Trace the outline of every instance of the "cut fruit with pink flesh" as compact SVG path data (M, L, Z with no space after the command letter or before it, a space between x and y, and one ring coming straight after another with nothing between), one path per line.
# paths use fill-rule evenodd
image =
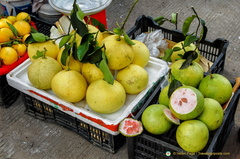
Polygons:
M175 116L181 120L186 120L193 119L200 115L202 112L204 108L204 98L201 92L197 89L191 86L181 86L173 92L170 98L170 106L169 106L171 111Z
M123 135L129 137L137 136L138 135L142 133L143 129L142 123L140 121L130 118L126 118L122 121L121 122L119 126L119 132Z
M178 125L180 125L180 120L173 114L172 113L170 109L165 108L163 111L165 118L172 123Z

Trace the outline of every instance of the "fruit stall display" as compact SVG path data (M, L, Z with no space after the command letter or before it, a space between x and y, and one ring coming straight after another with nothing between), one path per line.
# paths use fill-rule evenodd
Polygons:
M217 158L221 155L229 155L220 153L234 124L234 116L239 99L240 94L239 85L239 77L234 82L230 82L227 78L220 74L224 67L224 61L228 44L227 40L219 39L212 41L206 39L200 42L199 53L214 63L210 72L206 71L198 71L198 67L194 61L188 68L180 69L179 65L183 65L183 59L179 59L171 64L168 79L169 84L164 87L158 86L149 99L145 103L141 110L133 117L132 123L123 121L119 130L127 137L127 145L129 158L178 158L176 159L187 158ZM181 31L174 30L170 30L161 27L156 23L152 17L141 16L136 21L135 26L127 33L135 39L139 34L151 32L155 30L161 29L166 38L177 43L184 40L185 37ZM198 77L198 72L202 75ZM192 67L195 70L192 72ZM188 74L190 71L191 77Z
M93 144L98 146L114 154L123 144L126 139L119 133L118 128L119 123L125 118L139 110L155 89L164 79L169 69L166 62L156 58L150 57L149 52L144 43L135 41L137 47L131 46L132 42L128 35L120 29L116 31L119 35L111 34L105 35L96 27L90 24L86 24L84 20L79 20L73 11L72 19L62 16L59 20L59 24L50 28L50 37L45 34L39 32L33 33L25 40L28 42L28 54L29 58L7 75L9 85L19 90L26 108L26 113L40 119L51 121L70 129L83 137ZM79 26L88 33L82 35L82 32L77 32ZM77 46L78 52L85 53L76 56L74 52ZM137 55L142 53L141 59L137 57L133 59L135 51ZM119 56L111 55L113 51L117 54L119 50ZM106 44L101 47L97 45L102 43ZM72 20L80 25L75 26ZM105 60L108 55L108 61ZM62 35L62 31L66 33ZM72 30L67 30L72 27ZM104 50L105 54L101 51Z
M12 87L7 83L6 74L10 72L13 69L24 61L28 58L28 56L26 52L28 46L24 43L24 39L32 32L32 28L36 29L36 27L29 14L25 12L21 12L14 16L3 16L0 20L0 30L1 34L0 39L1 46L0 61L0 105L6 107L8 107L12 105L16 100L19 94L18 90Z

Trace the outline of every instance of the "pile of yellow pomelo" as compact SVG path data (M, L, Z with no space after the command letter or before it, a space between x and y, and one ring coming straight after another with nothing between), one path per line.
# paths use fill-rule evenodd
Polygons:
M31 22L31 18L29 14L25 12L21 12L16 15L17 16L12 16L2 17L0 20L0 43L1 47L0 52L0 59L3 65L10 65L14 63L18 60L18 58L22 56L26 53L27 49L27 44L24 43L25 38L30 35L31 31L31 27L30 22Z
M59 45L56 41L52 40L40 43L29 43L27 52L32 63L28 66L28 76L29 80L34 87L45 90L52 90L54 94L63 100L73 103L79 102L85 100L91 109L98 113L113 113L120 109L124 104L128 94L138 94L146 88L148 84L148 74L145 68L150 58L150 54L146 45L139 41L134 41L135 45L130 45L125 42L122 36L113 35L103 36L98 28L86 23L89 33L95 33L99 45L105 45L105 53L107 58L108 66L114 77L114 82L111 84L104 80L103 72L98 68L96 64L90 63L83 63L73 58L73 56L69 56L67 60L67 65L62 64L61 59L63 48L59 49ZM78 45L80 44L82 37L78 34L76 38ZM38 54L44 52L44 56L37 58L35 58ZM73 30L70 34L74 32Z

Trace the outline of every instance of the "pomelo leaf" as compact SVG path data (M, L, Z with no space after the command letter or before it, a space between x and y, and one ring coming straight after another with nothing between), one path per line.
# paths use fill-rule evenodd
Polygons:
M171 23L175 24L176 26L177 24L178 13L172 13L171 15L172 19L171 17Z
M179 51L183 48L178 47L174 47L173 50L174 51Z
M102 32L106 31L106 29L105 25L101 23L101 22L94 18L91 18L93 26L94 25L95 26Z
M15 36L17 37L18 36L18 32L16 28L11 24L7 22L7 24L10 28L14 35Z
M104 80L108 82L109 84L113 85L114 81L114 78L108 66L106 58L104 52L102 55L102 59L99 64L98 66L102 72L104 76Z
M198 37L193 35L187 35L184 41L183 47L189 46L190 44L196 42L198 39Z
M197 16L195 15L193 15L189 17L184 21L182 28L182 33L185 35L188 33L190 26L193 21Z
M49 38L49 37L42 33L38 33L40 32L36 33L31 33L32 36L35 41L36 42L40 42L38 43L44 42L50 39Z
M173 52L173 49L166 49L164 52L164 56L160 58L163 60L169 62L171 61L171 56Z
M74 0L73 7L73 8L70 14L71 22L72 25L74 30L76 30L78 34L82 37L89 32L88 31L86 24L83 21L84 14L80 8L76 3L76 0Z
M65 47L62 53L61 59L61 63L65 66L67 65L67 59L70 53L69 53L71 50L71 46L69 45L65 45Z
M94 39L93 35L91 34L87 34L83 36L81 42L82 43L78 46L77 51L77 56L79 61L81 61L83 59L85 55L89 50L90 44L90 40L91 42L93 38Z
M65 36L61 39L61 40L59 44L59 48L61 48L69 41L72 36L73 35L69 34Z
M182 86L182 83L179 81L175 79L174 78L170 84L168 92L168 97L170 98L173 92L178 88Z
M102 52L103 54L102 49L101 47L97 47L93 49L96 49L92 52L88 54L88 62L92 63L93 64L100 62L102 59Z
M135 44L129 36L124 32L123 33L125 42L130 45L135 45Z

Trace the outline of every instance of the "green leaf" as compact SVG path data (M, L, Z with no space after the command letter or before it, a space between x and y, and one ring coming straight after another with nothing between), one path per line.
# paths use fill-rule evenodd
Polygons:
M94 51L93 52L88 54L88 62L89 62L93 64L100 62L102 60L102 56L103 52L101 47L96 47Z
M11 24L7 22L7 24L10 28L14 35L15 36L17 37L18 36L18 32L16 28Z
M197 16L195 15L193 15L187 18L186 19L183 24L182 29L182 33L185 35L188 33L190 26L192 22Z
M189 46L190 44L196 42L198 39L198 37L193 35L190 35L186 36L186 37L184 41L183 47Z
M40 57L43 57L46 51L45 49L45 51L41 51L37 50L36 55L33 56L33 59L36 59Z
M176 52L174 51L179 51L183 49L179 47L173 47L173 51Z
M135 45L135 44L129 36L124 32L123 33L125 42L130 45Z
M114 78L107 64L106 57L103 56L105 56L104 52L102 55L103 55L101 62L100 62L98 67L99 67L102 72L104 76L104 80L108 82L109 84L113 84L114 82Z
M99 21L97 19L91 18L92 24L98 28L101 32L107 31L105 25L103 24Z
M172 13L171 16L172 17L171 22L172 23L176 25L177 23L178 13Z
M78 34L82 37L89 32L88 31L86 24L83 21L83 17L85 17L81 14L83 13L79 7L75 2L73 5L73 8L70 14L71 22L72 25L74 30L76 30Z
M204 25L201 31L200 37L200 41L204 40L206 37L208 30L209 29L205 26Z
M116 35L122 35L123 34L123 30L119 28L114 28L113 31Z
M31 28L31 33L37 33L38 32L32 25Z
M87 34L84 36L83 37L81 41L81 44L78 46L77 51L77 56L79 61L80 61L84 58L85 54L89 51L90 42L91 42L93 38L94 40L93 34Z
M163 60L169 62L171 61L171 56L173 52L173 50L171 49L166 49L164 52L164 56L160 58Z
M31 33L31 34L33 38L36 42L44 42L50 39L49 38L49 37L42 33Z
M188 51L187 53L186 51L182 58L187 60L185 61L184 61L181 67L180 68L180 69L184 69L188 67L192 64L192 61L196 59L198 56L198 54L194 51Z
M69 53L71 50L71 46L69 45L65 45L65 47L62 53L61 57L60 61L61 60L62 65L66 66L67 64L67 58L69 57L70 53Z
M64 36L61 40L59 44L59 48L62 48L68 41L69 43L69 41L73 35L71 34L67 34L69 35Z
M174 78L170 84L168 92L168 97L170 98L173 92L178 88L182 86L182 83L179 81L175 79Z

